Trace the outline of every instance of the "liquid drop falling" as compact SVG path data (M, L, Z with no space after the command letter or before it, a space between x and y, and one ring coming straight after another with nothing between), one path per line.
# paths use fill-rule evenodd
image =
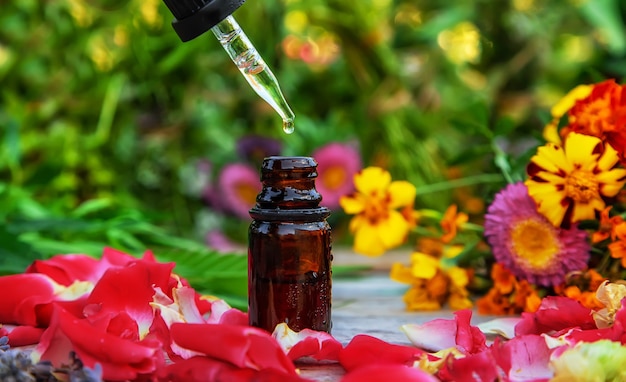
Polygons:
M284 133L288 134L292 134L294 132L295 128L295 127L294 123L292 119L286 119L284 120L283 121L283 129Z

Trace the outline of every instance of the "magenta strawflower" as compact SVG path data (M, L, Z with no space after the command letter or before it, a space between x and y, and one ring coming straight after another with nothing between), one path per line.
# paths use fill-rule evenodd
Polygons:
M348 194L354 191L353 177L362 167L360 154L354 145L335 143L330 143L316 150L312 156L318 163L317 171L318 175L316 182L316 188L323 197L322 204L331 209L339 208L339 199L343 196Z
M485 236L492 249L496 260L504 265L514 273L518 278L527 280L532 283L547 286L557 285L562 283L568 273L585 269L589 258L590 245L587 240L587 234L575 225L568 229L563 229L555 227L542 215L538 211L535 203L528 193L527 187L521 182L509 185L496 195L485 216L484 231Z
M223 167L219 177L219 198L224 204L227 210L244 219L250 219L249 210L254 206L256 199L256 195L261 191L260 173L249 165L241 163L232 163Z

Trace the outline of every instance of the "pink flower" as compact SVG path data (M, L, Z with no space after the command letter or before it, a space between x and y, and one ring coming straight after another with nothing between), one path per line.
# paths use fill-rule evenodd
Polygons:
M218 229L215 229L208 232L205 236L205 243L211 248L219 252L224 253L230 253L245 252L245 246L242 251L242 244L237 243L231 240L225 233Z
M497 194L485 217L484 234L492 249L495 259L509 269L520 279L546 286L558 285L564 281L567 273L586 269L590 249L586 232L574 226L568 229L554 227L551 222L538 212L536 204L529 195L527 187L522 182L509 185Z
M339 199L343 196L348 194L354 191L353 176L361 169L362 165L360 155L357 150L353 145L337 143L331 143L316 150L312 155L318 164L317 168L318 176L316 183L316 188L323 197L322 204L330 209L335 209L339 207Z
M224 166L219 176L219 187L220 197L228 211L243 219L250 220L249 211L255 204L257 194L261 191L260 175L257 171L248 165L241 163L233 163Z

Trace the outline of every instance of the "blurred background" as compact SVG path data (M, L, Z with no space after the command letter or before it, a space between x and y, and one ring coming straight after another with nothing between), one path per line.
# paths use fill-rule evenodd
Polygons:
M254 93L210 32L183 44L171 27L172 16L161 0L23 0L4 3L0 15L0 254L1 272L21 271L32 259L73 252L99 254L104 244L135 253L150 248L165 255L169 250L243 252L249 221L247 213L258 190L258 169L263 155L312 155L321 163L319 184L330 208L336 246L352 243L346 230L348 218L337 206L338 194L350 192L353 172L374 164L389 170L395 179L405 179L418 186L417 206L443 210L452 202L478 220L494 191L521 173L550 115L550 108L575 85L613 78L622 83L626 75L626 2L618 0L450 0L445 2L433 0L249 0L233 14L280 82L284 93L296 116L296 130L291 136L282 132L280 117Z

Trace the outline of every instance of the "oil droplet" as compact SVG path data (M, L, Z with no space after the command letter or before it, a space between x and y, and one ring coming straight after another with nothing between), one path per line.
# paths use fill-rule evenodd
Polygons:
M283 122L283 129L284 133L288 134L292 134L294 132L295 128L295 127L294 123L292 119L284 119Z

